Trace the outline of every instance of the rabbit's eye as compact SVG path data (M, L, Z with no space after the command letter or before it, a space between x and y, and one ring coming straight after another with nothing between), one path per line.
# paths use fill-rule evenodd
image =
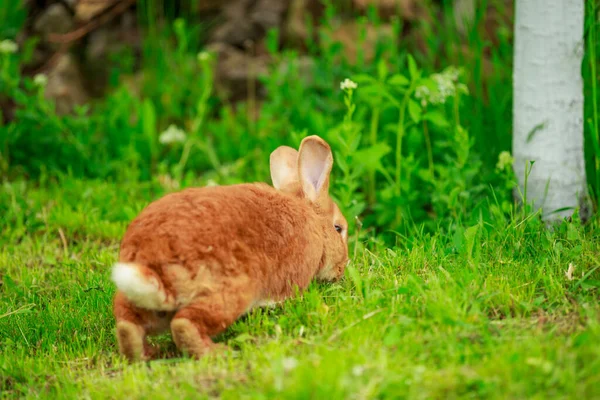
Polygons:
M336 224L335 227L336 231L341 234L343 230L343 228L339 225Z

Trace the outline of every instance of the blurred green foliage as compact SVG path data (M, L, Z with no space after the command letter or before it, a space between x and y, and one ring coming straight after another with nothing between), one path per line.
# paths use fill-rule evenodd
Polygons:
M318 134L331 142L335 155L333 195L338 198L349 219L381 233L401 233L423 224L427 230L450 229L461 220L471 223L490 213L489 198L505 214L512 208L512 168L497 168L499 152L510 149L512 96L511 73L512 52L511 29L506 23L505 1L483 1L467 34L457 33L449 1L427 6L431 17L412 23L413 35L400 42L403 27L399 19L391 19L392 36L367 44L367 26L381 27L382 23L375 9L356 19L359 35L356 58L350 61L342 45L332 35L339 12L332 2L326 2L317 40L305 44L313 63L308 73L300 68L300 57L295 49L280 49L279 31L268 32L266 46L274 62L260 82L267 93L255 114L256 92L250 91L247 101L233 105L217 95L214 89L216 57L202 50L206 22L199 22L192 12L159 5L156 1L139 2L138 15L145 33L141 78L136 91L131 91L125 79L131 72L128 63L116 64L110 92L104 99L77 109L72 115L58 116L51 102L43 98L44 85L21 74L20 67L30 56L35 41L30 41L14 54L0 54L0 99L9 99L17 105L14 119L0 126L0 173L6 178L68 175L126 181L171 180L176 187L202 184L209 180L224 184L246 181L268 181L268 155L278 144L297 146L303 135ZM0 7L7 16L0 27L4 37L12 38L23 19L23 7L10 3ZM340 83L349 78L359 85L351 94L340 89ZM486 13L499 16L490 35ZM364 49L373 45L374 59L367 63ZM596 72L585 70L587 84ZM587 139L594 131L590 125L586 129Z

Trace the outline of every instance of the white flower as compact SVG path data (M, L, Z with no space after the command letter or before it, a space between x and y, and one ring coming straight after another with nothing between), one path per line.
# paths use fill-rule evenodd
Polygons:
M352 90L357 88L357 83L347 78L345 80L340 83L340 86L341 90Z
M512 165L514 160L509 151L502 151L499 155L497 165L496 163L496 168L500 170L503 170L507 167Z
M460 70L452 66L439 73L433 74L430 77L429 87L423 84L415 89L415 98L420 101L422 106L424 107L428 104L437 105L446 103L447 99L455 96L458 94L468 94L468 88L464 84L459 82L460 74Z
M17 44L14 41L7 39L0 41L0 53L5 54L17 53L18 48Z
M416 99L421 101L421 106L426 107L430 98L431 94L430 89L426 86L422 85L418 87L417 87L415 91L415 97Z
M418 86L415 91L415 97L418 99L428 98L426 97L429 96L430 92L429 88L427 86L421 85L422 86Z
M298 364L298 362L295 358L291 357L287 357L282 360L282 365L285 371L290 371L296 368Z
M198 60L201 62L209 60L211 58L211 54L209 52L203 51L201 52L199 52L197 56Z
M442 73L445 78L453 82L457 82L459 78L460 73L459 69L453 66L448 66Z
M434 74L432 77L436 84L440 94L441 98L441 102L444 103L447 98L453 95L454 91L454 85L452 81L449 77L444 74Z
M186 139L186 135L184 131L174 125L170 125L159 137L159 142L163 144L179 143L183 143Z
M48 81L47 75L39 73L41 74L36 74L33 79L33 83L37 86L40 87L44 87L47 85Z

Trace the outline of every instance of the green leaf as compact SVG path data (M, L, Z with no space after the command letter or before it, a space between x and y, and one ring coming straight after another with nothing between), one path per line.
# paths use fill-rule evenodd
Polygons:
M395 346L401 343L402 333L402 329L398 326L392 326L388 331L384 337L383 340L383 344L388 347Z
M441 128L445 128L449 126L449 123L443 113L437 110L432 110L434 111L429 111L422 116L423 120L426 120L431 122L437 126Z
M230 340L232 342L240 344L241 344L245 342L250 341L254 339L250 334L246 333L243 333Z
M475 244L476 239L479 232L479 225L475 225L470 227L469 227L465 230L464 235L466 244L467 258L471 258Z
M360 274L356 268L355 268L351 265L349 265L346 269L348 272L352 281L354 284L358 293L362 293L363 286L363 282Z
M418 79L420 75L420 73L417 67L417 65L414 59L411 55L408 55L408 63L409 73L412 81L414 81Z
M13 279L7 274L0 276L0 281L3 285L0 285L0 289L4 285L5 294L7 292L12 292L16 294L18 296L25 296L25 293Z
M526 139L526 143L528 143L532 140L536 133L542 130L546 127L547 123L547 121L545 121L533 127L531 131L528 134Z
M351 77L351 80L359 84L365 85L375 83L376 79L369 75L365 74L358 74Z
M388 91L384 89L383 88L381 93L383 96L384 97L389 100L389 104L390 102L394 107L398 108L402 107L401 106L400 102L396 100L392 94Z
M173 28L174 28L174 32L177 38L178 46L178 52L183 53L187 50L188 44L187 42L186 27L185 19L179 18L175 20Z
M150 100L146 99L143 103L142 109L143 115L142 122L143 120L143 131L149 144L151 153L153 158L157 151L156 146L157 133L156 128L156 117L155 108Z
M18 286L12 278L7 274L6 274L2 276L1 277L1 281L6 287L7 288L11 290L14 290L18 288Z
M452 243L457 252L461 253L464 246L464 235L465 231L464 228L459 226L453 235L452 239Z
M588 280L584 282L583 282L581 286L583 290L587 290L600 288L600 281L598 280Z
M406 77L400 74L394 74L388 81L389 84L393 86L407 86L411 83L410 82Z
M375 171L382 171L383 167L380 160L392 150L386 143L378 143L374 145L364 149L360 150L355 153L355 160L357 160L363 168L370 172Z
M378 75L379 80L384 81L386 78L388 74L388 70L387 65L384 59L380 59L380 60L377 65Z
M414 123L416 123L420 122L421 118L421 112L422 114L421 106L415 101L411 99L410 99L408 103L408 108L409 114Z
M568 224L567 227L567 239L570 241L575 241L579 239L579 232L577 228L572 224Z
M380 85L375 83L375 84L370 85L361 87L361 96L362 96L368 101L366 102L372 103L377 101L381 99L382 89Z
M279 33L279 29L272 28L267 31L266 44L267 49L270 54L276 54L278 50L280 40Z
M404 286L402 286L397 288L397 294L407 294L411 293L411 291L408 287Z

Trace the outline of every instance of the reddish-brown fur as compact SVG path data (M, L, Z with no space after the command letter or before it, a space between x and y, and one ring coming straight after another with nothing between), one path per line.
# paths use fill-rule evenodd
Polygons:
M260 302L282 300L293 295L296 288L305 289L314 277L329 280L337 279L342 275L347 261L347 223L328 194L329 174L332 160L329 145L315 136L304 139L299 158L305 163L315 163L317 173L323 162L326 175L322 189L310 195L301 187L306 180L300 166L296 175L297 152L288 148L272 155L272 171L278 171L284 161L295 173L286 173L278 182L278 189L259 183L189 189L168 195L152 203L130 224L121 244L119 262L134 264L144 279L156 281L165 294L170 308L166 311L144 309L137 306L118 290L114 302L114 312L117 323L117 336L121 353L131 360L151 357L152 349L146 344L146 336L170 329L177 347L198 358L214 346L210 338L224 330L241 315ZM342 228L344 233L336 232L335 224Z

